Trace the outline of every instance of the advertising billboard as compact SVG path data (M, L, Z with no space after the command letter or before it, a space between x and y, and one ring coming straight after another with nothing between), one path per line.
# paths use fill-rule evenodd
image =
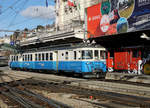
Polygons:
M98 4L87 8L87 24L88 38L91 37L97 37L109 35L119 34L128 32L132 32L141 30L150 29L150 0L103 0L102 2Z

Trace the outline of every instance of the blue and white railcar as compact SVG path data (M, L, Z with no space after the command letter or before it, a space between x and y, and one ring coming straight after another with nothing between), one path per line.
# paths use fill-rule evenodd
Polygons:
M100 74L106 72L106 52L105 48L101 47L78 47L72 47L68 48L55 49L48 51L44 51L29 53L25 53L21 54L13 55L10 56L10 68L15 69L20 68L18 69L37 70L49 70L59 72L63 71L65 72L69 72L85 74Z

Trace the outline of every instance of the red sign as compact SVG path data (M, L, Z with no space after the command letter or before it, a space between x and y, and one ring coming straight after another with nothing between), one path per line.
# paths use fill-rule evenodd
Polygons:
M110 20L111 20L110 16L106 14L102 15L101 8L101 3L98 4L91 7L87 8L87 22L88 38L90 38L97 37L107 35L116 34L117 30L116 29L116 23L114 24L110 24Z

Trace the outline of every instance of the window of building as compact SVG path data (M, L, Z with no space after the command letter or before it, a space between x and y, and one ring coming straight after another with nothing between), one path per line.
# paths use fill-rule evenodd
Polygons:
M72 14L72 7L69 7L69 10Z
M76 6L75 4L74 9L77 10L77 5Z
M64 9L64 11L67 15L68 11L68 6L65 6Z

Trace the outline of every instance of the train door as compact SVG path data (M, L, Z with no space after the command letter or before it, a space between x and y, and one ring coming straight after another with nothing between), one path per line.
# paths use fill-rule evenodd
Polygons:
M120 52L116 51L114 54L114 59L115 57L114 62L114 68L117 70L127 70L128 68L129 61L130 55L130 51L118 51Z
M130 70L138 70L138 61L141 60L141 51L140 51L137 49L133 49L131 53L130 62Z
M59 63L58 56L58 51L54 51L53 56L53 69L57 71L55 72L58 72L58 67Z

